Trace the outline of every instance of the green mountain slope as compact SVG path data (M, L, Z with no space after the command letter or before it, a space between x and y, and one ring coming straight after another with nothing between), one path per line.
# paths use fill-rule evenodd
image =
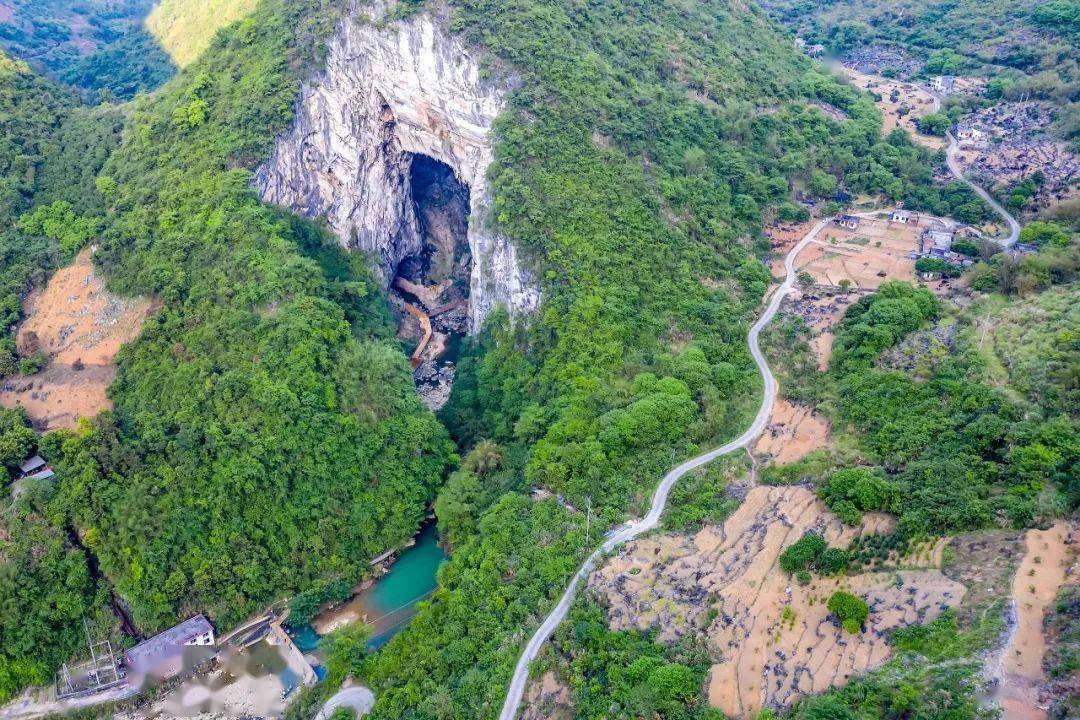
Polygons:
M195 60L209 45L218 30L249 15L258 4L258 0L199 0L195 2L188 0L160 0L146 18L146 28L165 50L176 64L183 67Z
M98 260L117 290L155 295L163 306L139 339L120 353L118 377L110 392L117 409L79 434L61 437L63 482L57 502L69 512L142 629L156 629L195 609L208 610L224 628L269 600L342 575L357 577L371 558L414 533L451 452L444 431L417 400L403 355L390 338L383 300L361 257L347 257L316 227L260 205L248 187L248 169L268 151L271 138L288 122L298 81L297 69L314 40L295 31L305 12L331 19L328 7L269 2L253 22L219 37L214 53L135 111L126 139L97 179L108 207Z
M0 411L0 702L28 683L48 683L55 668L83 646L82 619L86 618L97 628L110 628L109 618L98 612L102 605L85 556L73 544L62 519L47 512L40 495L25 486L19 502L10 502L6 496L12 474L34 449L38 441L22 411L4 409ZM82 121L74 96L32 73L25 64L0 53L0 324L0 380L17 369L19 362L10 329L21 318L21 301L30 287L44 281L62 259L55 241L27 236L20 226L18 218L49 192L56 199L74 200L85 188L79 178L96 174L100 165L95 133L85 133L83 155L59 161L59 139L74 131ZM46 177L46 166L63 172L62 189Z
M129 99L139 92L156 88L170 77L174 70L173 64L155 40L142 26L142 20L154 4L154 0L87 0L75 3L58 0L9 0L0 14L0 45L9 53L32 63L34 67L68 84L87 92L90 97L111 97Z

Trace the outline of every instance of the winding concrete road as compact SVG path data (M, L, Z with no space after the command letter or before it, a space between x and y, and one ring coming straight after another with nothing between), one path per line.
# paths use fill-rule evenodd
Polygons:
M328 720L338 708L349 708L356 718L361 718L370 712L374 706L375 699L371 690L363 686L353 686L341 690L329 699L315 716L315 720Z
M953 135L951 131L946 134L949 142L946 152L946 162L949 169L959 180L966 184L980 197L999 215L1005 220L1009 228L1009 236L1001 243L1007 247L1011 246L1018 241L1021 228L1017 220L984 189L967 178L956 156L959 149L958 141Z
M566 616L572 604L581 581L592 571L600 558L621 544L657 527L665 509L669 493L678 480L690 471L736 450L749 446L765 428L769 420L777 394L778 385L759 347L759 333L773 319L783 300L793 287L796 277L794 262L799 252L814 240L829 221L823 220L813 227L785 257L785 280L772 295L764 312L749 330L748 341L751 354L764 380L764 391L758 413L749 428L738 438L720 447L688 460L668 472L660 482L652 498L651 506L646 516L619 529L605 541L603 545L589 556L571 579L567 588L557 604L530 639L519 659L514 671L499 720L514 720L521 702L528 679L529 666L559 624Z
M1020 226L1016 219L984 189L967 178L956 156L960 148L958 140L950 130L946 135L948 142L946 150L946 164L951 173L959 180L967 185L981 198L1000 216L1005 220L1009 229L1009 236L1001 243L1006 247L1010 247L1018 241L1020 230ZM940 111L943 101L942 97L932 90L928 90L933 100L933 107L934 113Z

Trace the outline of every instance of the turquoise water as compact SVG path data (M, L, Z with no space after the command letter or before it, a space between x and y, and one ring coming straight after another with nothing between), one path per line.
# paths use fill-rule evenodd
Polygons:
M379 648L404 627L416 611L415 604L428 597L436 587L436 572L445 556L438 543L435 522L425 524L417 536L415 544L401 552L386 574L369 587L347 602L325 613L328 617L351 612L367 617L373 628L373 633L368 643L369 648ZM318 649L321 638L310 624L291 630L291 635L301 651L307 653Z
M381 646L400 630L415 613L415 604L430 595L436 587L436 572L445 555L438 543L435 524L430 522L418 534L415 545L405 550L391 567L388 573L358 597L366 608L368 616L374 627L374 633L368 644L372 649Z

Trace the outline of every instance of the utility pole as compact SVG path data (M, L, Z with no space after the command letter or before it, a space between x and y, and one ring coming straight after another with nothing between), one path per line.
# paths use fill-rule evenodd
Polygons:
M990 311L988 310L986 317L984 320L982 330L979 346L980 351L982 350L984 341L985 341L989 323Z
M586 531L585 546L587 552L591 546L590 543L591 515L591 496L586 496L587 508L587 516Z

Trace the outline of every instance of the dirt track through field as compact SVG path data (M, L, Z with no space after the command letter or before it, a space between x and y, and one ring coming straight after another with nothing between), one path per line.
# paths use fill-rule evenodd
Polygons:
M1026 552L1016 571L1012 586L1016 625L1009 642L1003 650L1000 683L995 694L1002 708L1004 720L1044 720L1047 716L1046 708L1040 706L1039 695L1040 686L1046 680L1041 664L1046 651L1043 621L1061 586L1065 582L1067 569L1076 561L1077 545L1080 541L1080 527L1061 520L1048 530L1029 530L1025 537Z

